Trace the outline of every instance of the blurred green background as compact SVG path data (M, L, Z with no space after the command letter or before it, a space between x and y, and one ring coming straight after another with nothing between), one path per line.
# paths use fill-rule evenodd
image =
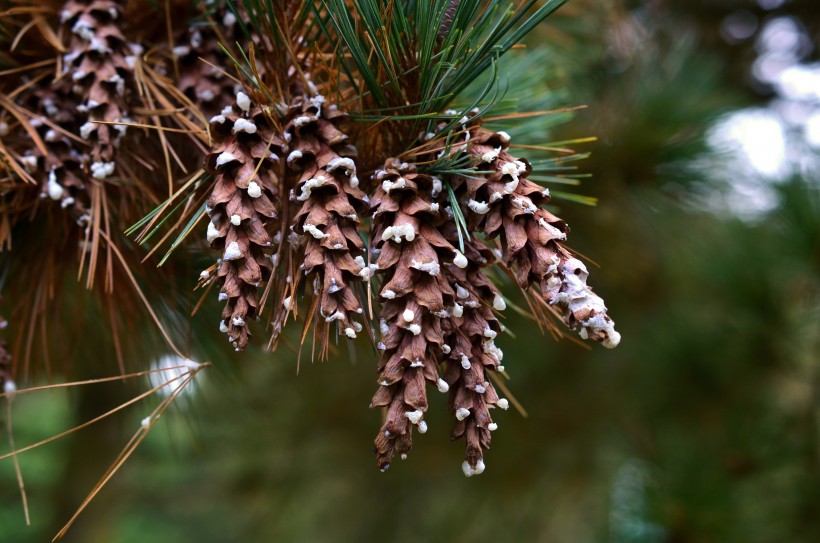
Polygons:
M197 377L197 388L164 416L141 447L80 518L65 540L88 542L358 541L729 542L820 542L820 54L820 3L815 0L573 0L528 40L529 49L506 60L516 62L538 54L526 93L511 86L510 94L555 106L590 106L550 131L549 141L596 135L599 141L582 146L593 155L579 166L592 175L576 192L601 199L596 208L563 203L559 211L572 227L571 246L600 264L590 281L605 299L624 339L614 352L555 341L509 311L507 325L517 336L501 338L511 389L530 415L525 418L512 410L500 416L484 475L468 479L461 474L462 442L450 443L445 398L435 395L429 417L430 431L417 439L410 458L379 474L370 451L380 414L367 409L375 379L373 354L362 346L357 353L341 352L328 363L310 364L307 352L296 376L296 355L286 348L273 355L259 351L237 356L226 351L211 324L191 328L188 349L215 364ZM91 428L20 455L33 523L26 527L11 460L0 461L0 542L48 541L71 515L160 397L156 396ZM61 432L148 388L146 380L19 396L13 403L17 447ZM72 353L98 363L89 375L111 375L116 366L109 346L83 345Z

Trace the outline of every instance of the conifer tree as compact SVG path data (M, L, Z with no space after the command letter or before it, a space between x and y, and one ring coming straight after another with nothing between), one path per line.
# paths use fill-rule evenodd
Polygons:
M298 347L327 360L341 342L354 340L375 345L376 390L370 406L384 409L384 420L374 440L377 467L383 470L410 452L414 434L427 432L428 389L449 394L454 439L465 438L464 475L482 474L491 433L499 427L491 412L511 406L496 390L508 360L502 363L505 328L501 314L511 305L560 337L559 325L612 349L620 340L603 300L587 285L588 269L567 245L569 227L553 213L552 195L538 174L569 170L578 155L562 149L540 151L530 159L513 152L516 140L493 120L549 116L526 111L502 112L502 87L511 95L527 92L500 74L499 60L563 4L564 0L386 2L378 0L256 0L135 6L114 0L49 1L41 9L11 8L3 21L4 40L19 42L5 54L0 115L0 181L7 302L14 308L12 328L37 321L57 335L76 323L54 322L48 317L64 289L85 288L111 312L112 326L84 325L84 335L121 334L121 308L132 307L127 320L135 326L159 325L163 339L154 350L178 349L173 325L189 318L170 283L202 287L207 312L216 298L222 309L204 335L222 334L236 352L254 345L276 350L290 325L298 325ZM14 334L12 365L2 351L2 379L26 383L37 377L48 343L32 357L32 338L20 327ZM122 368L140 369L128 349L118 349ZM152 16L166 18L166 29L146 23ZM70 285L62 277L79 273L86 281ZM65 360L66 376L82 361ZM157 251L166 252L155 269L150 262ZM18 298L34 291L34 304ZM182 273L202 269L198 279Z

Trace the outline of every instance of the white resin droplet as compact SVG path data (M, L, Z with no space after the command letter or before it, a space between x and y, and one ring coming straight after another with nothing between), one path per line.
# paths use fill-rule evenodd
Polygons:
M224 253L223 259L227 261L235 260L242 257L242 254L238 245L238 243L234 241L229 244Z
M216 226L213 222L209 222L207 232L207 240L210 244L214 240L220 236L219 231Z
M250 98L245 93L241 91L237 93L236 98L237 105L245 112L248 112L250 107Z
M251 181L248 186L247 190L248 194L251 198L259 198L261 195L261 189L259 185L255 181Z
M466 268L468 264L468 261L465 255L458 250L455 250L455 256L453 262L456 266L462 269Z

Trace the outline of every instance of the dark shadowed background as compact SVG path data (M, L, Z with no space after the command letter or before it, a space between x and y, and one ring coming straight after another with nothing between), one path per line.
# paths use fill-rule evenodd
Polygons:
M411 457L379 474L370 449L381 415L367 408L375 384L374 355L362 345L354 354L345 346L326 364L311 364L305 352L298 376L293 351L230 353L209 334L191 331L188 348L215 364L197 377L197 388L168 411L146 441L85 512L65 540L88 542L270 541L659 542L820 542L820 49L820 3L816 0L572 0L529 38L527 51L513 51L505 61L512 89L536 109L589 105L571 118L563 115L548 134L530 133L532 141L559 141L595 135L598 141L575 146L593 154L578 167L591 176L572 191L600 199L596 207L562 202L559 212L571 226L571 246L600 265L590 280L606 302L624 340L615 351L554 341L508 310L508 327L517 334L500 338L512 392L529 414L502 413L484 475L467 479L461 474L462 443L451 443L444 397L434 397L427 434L416 439ZM160 396L120 412L106 422L20 455L33 523L26 527L11 460L0 461L0 541L48 541L71 515ZM143 381L46 392L15 398L13 417L18 448L90 419L149 386ZM110 374L113 354L101 346L83 345L74 352L107 368L90 374Z

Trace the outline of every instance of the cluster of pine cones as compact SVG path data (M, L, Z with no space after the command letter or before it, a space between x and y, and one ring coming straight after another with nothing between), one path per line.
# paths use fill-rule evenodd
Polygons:
M223 304L217 328L238 352L252 343L251 329L268 334L267 348L274 349L288 322L298 322L322 359L341 341L368 338L379 352L377 386L371 405L387 413L374 441L378 468L387 469L395 456L407 457L415 431L426 433L427 388L448 394L455 438L466 438L464 473L468 476L484 471L484 454L497 427L491 412L510 407L492 384L504 370L502 313L510 300L498 289L499 277L511 277L540 321L555 315L583 337L613 348L620 340L602 300L587 286L587 267L566 248L567 225L547 210L549 190L527 179L532 170L526 159L511 154L509 134L484 126L478 111L443 111L441 123L430 132L407 133L407 124L349 122L359 104L331 73L319 44L306 44L295 32L288 51L277 51L281 41L243 33L249 24L241 10L210 2L205 12L195 12L187 2L171 2L164 12L113 0L68 0L63 4L10 10L3 28L27 31L10 52L0 85L0 189L2 200L0 236L12 273L22 274L27 236L44 229L53 234L39 245L58 266L48 284L60 288L67 261L79 262L89 288L103 280L102 296L112 295L129 258L139 259L141 248L120 233L184 189L183 203L205 207L170 261L194 254L201 261L204 240L213 252L197 283ZM237 41L254 47L256 56L245 69L235 69L229 54ZM430 165L447 158L468 159L472 174L438 173ZM11 381L15 368L0 345L0 380ZM283 21L294 20L297 2L279 2ZM164 292L146 287L147 299L161 298ZM140 267L145 276L157 270Z

